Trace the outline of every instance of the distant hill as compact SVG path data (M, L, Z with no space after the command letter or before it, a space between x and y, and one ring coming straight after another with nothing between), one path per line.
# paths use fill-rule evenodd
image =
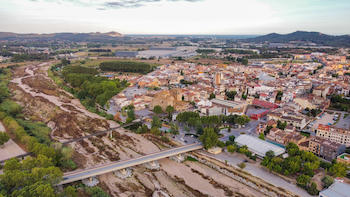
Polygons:
M263 43L263 42L278 43L288 43L293 41L297 41L310 42L320 45L332 46L337 47L350 47L350 36L348 35L335 36L319 33L321 32L312 32L300 31L296 31L296 32L288 34L281 34L273 33L261 36L254 38L244 39L250 42Z
M41 34L21 34L6 32L0 32L0 40L26 40L30 39L31 40L38 40L42 41L47 40L61 40L79 42L88 41L92 41L103 40L101 41L113 40L122 36L123 35L117 32L99 33L100 32L92 33L63 33Z

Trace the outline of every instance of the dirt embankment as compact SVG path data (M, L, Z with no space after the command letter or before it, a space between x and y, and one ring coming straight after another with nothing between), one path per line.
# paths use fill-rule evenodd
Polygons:
M114 122L108 121L97 115L86 110L77 99L72 98L70 94L59 88L47 75L47 71L49 68L49 63L40 63L42 64L31 65L15 68L13 75L14 77L9 86L14 95L13 99L23 106L23 111L25 116L33 120L42 121L46 123L52 129L51 138L57 141L63 142L69 139L80 137L92 133L96 131L108 129L118 125ZM121 129L114 133L112 140L106 136L98 137L87 140L83 142L70 144L76 150L75 159L81 168L117 160L122 159L127 159L131 156L136 156L142 154L147 154L149 151L154 152L159 149L151 142L142 137ZM80 162L81 158L86 162Z
M69 139L80 137L98 131L118 126L115 122L108 121L101 117L86 110L77 99L75 99L68 93L58 87L47 75L50 63L43 63L20 67L14 70L14 78L10 84L10 90L14 94L13 99L22 105L25 117L35 120L45 122L52 130L51 137L53 140L63 142ZM202 164L192 162L178 163L169 159L164 159L160 161L161 169L158 171L149 170L142 165L133 168L133 176L126 179L120 179L112 173L110 173L99 176L101 187L113 196L150 196L154 194L160 196L173 196L177 197L190 196L196 197L203 196L248 196L264 196L263 194ZM167 147L159 139L148 135L139 135L123 129L119 129L113 133L111 139L108 135L96 137L70 144L75 151L73 155L74 160L80 168L86 168L111 162L112 161L123 160L159 151L159 149Z

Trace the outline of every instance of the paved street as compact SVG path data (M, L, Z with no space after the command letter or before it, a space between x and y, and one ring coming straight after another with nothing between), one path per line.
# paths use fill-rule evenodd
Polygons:
M350 114L348 113L342 112L340 118L339 122L335 124L336 127L346 129L350 129ZM347 113L348 115L345 118L345 116Z
M283 188L303 197L311 197L306 191L298 187L294 184L290 183L276 175L273 174L258 165L261 165L247 162L245 168L243 170L248 172L254 176L261 178L261 179L270 183L276 186ZM214 155L203 151L205 154L218 159L221 160L225 160L230 164L236 165L236 167L239 163L244 162L245 158L243 155L236 153L232 154L225 152L219 153L221 154Z
M237 137L243 133L254 136L256 136L255 130L260 121L255 120L251 120L245 127L243 127L235 129L231 128L231 132L228 132L228 129L222 129L220 132L220 134L225 135L219 139L222 141L227 141L229 140L229 136L234 135L236 137Z

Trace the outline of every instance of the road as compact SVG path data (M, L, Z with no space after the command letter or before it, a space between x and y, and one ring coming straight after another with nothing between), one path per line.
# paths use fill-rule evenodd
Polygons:
M219 139L222 141L228 141L230 136L233 135L236 137L238 137L241 133L245 132L244 133L249 135L256 136L256 132L255 132L257 127L260 122L261 121L251 120L250 122L245 125L245 127L243 127L236 129L231 128L231 132L228 132L228 129L223 129L219 132L224 136Z
M161 159L168 157L173 156L184 153L203 148L201 144L198 143L175 148L166 150L159 152L123 161L114 162L112 163L99 166L93 168L76 171L65 173L63 176L63 180L57 185L61 185L70 183L88 178L107 173L115 171L142 164Z
M294 184L289 182L261 167L259 163L252 163L246 162L246 166L244 170L257 177L275 186L283 188L296 194L303 197L311 197L306 191ZM228 164L234 165L238 167L238 165L246 160L245 156L241 154L237 153L232 154L225 152L219 153L221 154L214 155L203 151L203 152L200 153L210 157L215 158L222 161L227 161Z

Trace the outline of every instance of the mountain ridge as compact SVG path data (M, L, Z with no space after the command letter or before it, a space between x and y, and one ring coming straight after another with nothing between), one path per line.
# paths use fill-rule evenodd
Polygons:
M0 32L0 40L11 40L26 39L45 40L49 39L58 40L81 41L90 41L98 39L107 40L112 40L118 38L123 37L123 35L117 32L113 31L105 33L96 32L86 33L71 33L67 32L55 33L46 33L42 34L36 33L22 33L4 32Z
M265 35L252 38L245 39L246 41L260 43L266 42L275 43L288 43L293 41L297 41L310 42L320 45L323 45L337 47L350 47L350 35L332 35L324 34L320 32L298 31L287 34L284 34L272 33Z

